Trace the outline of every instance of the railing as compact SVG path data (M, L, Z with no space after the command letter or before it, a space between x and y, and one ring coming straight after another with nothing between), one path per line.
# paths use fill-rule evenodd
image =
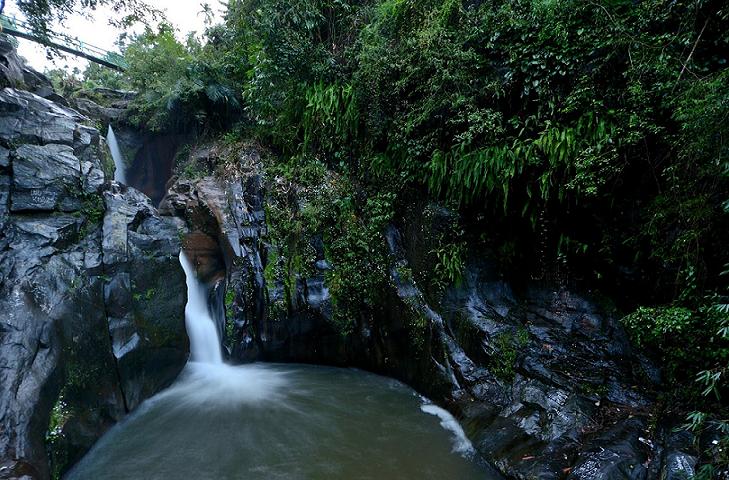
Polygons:
M5 15L0 15L0 21L3 33L33 41L62 51L117 70L122 71L126 69L127 65L122 56L118 53L100 48L82 41L77 38L66 35L53 32L48 32L47 36L43 37L37 35L28 23L18 18Z

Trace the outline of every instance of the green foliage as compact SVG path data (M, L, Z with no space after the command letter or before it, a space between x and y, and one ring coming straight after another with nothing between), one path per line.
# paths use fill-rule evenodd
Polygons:
M123 54L128 67L122 76L94 68L87 69L85 79L87 85L102 85L114 88L119 87L130 88L139 91L131 105L134 111L132 121L156 131L194 131L203 132L209 129L221 129L229 127L239 116L241 109L239 95L229 74L229 67L211 42L204 44L192 35L183 43L176 38L174 29L169 24L161 23L156 31L148 27L143 33L132 38L123 48Z
M389 278L389 261L383 233L386 224L392 219L394 194L387 192L377 192L368 197L358 198L356 187L345 177L329 173L323 163L310 157L298 155L287 161L267 165L266 170L271 179L266 210L270 248L264 275L269 286L280 279L285 287L287 307L295 302L295 288L297 279L315 274L313 266L318 256L313 244L320 240L323 245L325 256L332 268L325 273L333 304L333 324L341 334L346 335L353 331L363 310L374 307Z
M536 138L528 139L516 138L507 144L470 151L468 144L462 144L446 153L436 149L428 165L427 180L431 192L437 196L444 195L457 204L467 204L481 199L485 196L501 198L505 212L511 188L515 188L514 183L525 171L541 166L542 173L536 178L536 189L527 184L526 191L527 195L521 208L522 215L528 211L534 212L533 203L538 200L546 201L555 193L562 202L569 192L577 196L595 196L610 177L617 173L612 161L617 153L612 141L616 129L590 112L579 119L574 126L558 126L546 120L544 129Z
M117 90L128 90L130 87L130 83L126 74L117 70L112 69L90 61L83 73L83 88L86 90L92 90L97 87L111 88ZM118 62L120 55L110 52L105 59L114 62Z
M230 321L233 319L233 309L235 297L235 293L233 289L229 289L226 293L225 297L225 301L224 306L225 304L226 319Z
M358 121L358 114L354 92L351 85L340 86L336 84L327 86L320 82L306 89L305 95L306 103L304 110L302 122L303 130L303 151L307 152L311 148L325 152L331 152L342 160L342 151L351 145L357 135Z
M431 252L436 257L437 261L434 271L434 282L439 290L442 290L449 285L454 284L458 287L461 283L465 262L466 245L463 241L459 243L447 243L442 245Z
M87 222L92 225L97 225L102 221L105 211L105 205L100 195L92 194L85 196L81 209L81 214L85 217Z
M724 332L722 325L729 325L729 321L716 309L703 307L696 310L678 306L668 307L640 307L634 312L623 318L622 322L636 345L654 352L660 359L670 383L681 382L686 378L699 374L700 370L718 362L723 362L729 359L729 345L723 336L716 336L715 331ZM705 372L700 375L699 379L703 383L704 395L714 391L715 386L722 374L717 372Z
M708 399L722 401L722 392L726 392L729 369L729 353L726 346L729 339L729 300L727 296L714 295L706 299L703 309L714 321L712 322L716 329L715 335L711 340L712 347L717 348L712 344L719 344L725 346L720 354L711 355L712 364L696 374L696 381L701 390L701 394ZM702 432L708 427L719 435L718 443L711 445L708 450L702 453L706 460L699 470L697 478L714 478L714 474L718 471L725 471L729 466L729 421L724 417L709 414L703 411L696 410L688 414L687 421L684 427L695 433L696 438L700 440ZM729 263L721 275L729 275Z
M73 215L82 217L84 221L79 231L79 236L83 238L96 229L102 223L106 207L102 197L96 193L91 193L83 191L80 186L71 189L71 193L75 196L81 199L81 209Z
M236 35L243 45L238 49L246 52L249 63L246 75L249 80L245 88L245 93L259 135L285 152L296 152L305 144L334 161L351 160L347 153L353 146L346 143L358 130L358 108L350 78L350 66L359 26L364 19L362 2L334 0L298 0L293 2L249 0L238 3L229 13L229 17L240 29ZM337 113L343 118L332 118L332 113ZM330 133L341 137L329 138ZM324 127L325 131L319 131L318 126Z
M693 311L682 307L661 307L657 308L641 307L621 320L630 333L635 344L640 347L651 346L659 346L672 337L687 333L693 322Z
M44 70L44 75L50 80L54 90L64 97L72 97L78 90L82 88L82 82L78 77L79 72L78 69L74 69L74 71L70 72L64 69L56 68L57 69Z
M379 192L368 198L361 207L355 204L351 196L335 200L332 219L325 236L325 245L327 257L334 268L327 273L327 280L334 305L334 319L345 333L351 332L362 308L373 310L389 279L389 261L383 233L386 225L392 219L394 194L386 192Z
M515 374L515 367L519 355L519 351L527 345L529 338L528 332L525 328L521 327L515 332L509 331L502 332L497 335L494 340L491 370L495 375L503 381L508 382L513 381Z
M225 340L228 342L232 342L235 334L234 307L235 297L235 291L230 287L226 292L224 301L225 313Z
M378 188L385 183L391 191L427 194L462 210L478 210L496 220L535 228L541 213L556 231L547 248L558 252L557 239L569 237L574 245L586 245L590 255L575 249L559 253L596 278L605 278L601 270L615 262L616 253L633 248L645 267L661 272L660 283L678 295L688 267L694 269L699 294L714 272L710 265L724 262L716 241L727 222L721 218L721 192L729 188L726 171L728 33L719 26L729 13L719 0L580 3L569 0L489 2L386 0L371 2L335 0L246 0L230 4L225 27L209 32L226 72L240 84L252 132L286 156L312 156L358 183ZM633 211L635 205L642 205L637 219L627 219L611 212Z
M63 429L66 423L72 415L65 401L62 391L51 410L49 425L46 434L46 443L50 451L51 470L51 478L59 480L62 476L61 468L68 463L68 452L64 449L63 442L64 438Z
M58 398L51 411L50 420L46 437L46 441L52 442L62 434L62 429L69 416L62 393Z

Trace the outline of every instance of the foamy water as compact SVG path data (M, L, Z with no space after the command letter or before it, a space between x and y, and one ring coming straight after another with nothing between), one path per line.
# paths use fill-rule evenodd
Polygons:
M440 419L440 425L445 429L449 431L453 434L453 447L452 452L464 455L472 455L475 451L471 442L467 437L460 423L456 420L454 416L444 409L433 404L425 403L419 408L424 412L436 416Z
M234 366L223 363L218 364L195 362L189 362L175 384L157 396L164 398L175 398L178 402L187 406L195 406L207 408L220 408L245 406L254 407L263 403L270 405L275 402L281 403L285 402L289 374L284 370L271 370L263 364L257 364Z

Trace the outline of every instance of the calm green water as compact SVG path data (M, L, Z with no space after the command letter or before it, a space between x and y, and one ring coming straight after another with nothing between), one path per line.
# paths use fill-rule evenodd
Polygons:
M72 479L442 479L497 479L497 475L476 462L471 446L454 420L444 411L428 404L411 389L394 380L355 370L299 365L258 364L234 367L222 364L206 364L190 362L175 385L145 403L129 418L108 432L67 478Z

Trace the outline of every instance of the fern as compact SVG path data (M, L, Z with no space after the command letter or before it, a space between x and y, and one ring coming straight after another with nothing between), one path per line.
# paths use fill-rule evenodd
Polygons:
M354 90L350 84L342 85L337 83L330 85L325 85L322 81L307 87L305 94L306 105L304 109L302 121L303 131L303 152L315 147L326 152L337 151L340 147L349 143L357 136L359 117Z
M505 212L508 205L510 193L515 186L515 180L521 176L530 168L537 172L537 186L540 199L546 201L556 192L560 201L564 200L569 190L578 195L593 193L609 178L602 166L612 164L606 159L617 152L613 140L616 128L591 113L580 118L574 126L561 126L548 123L535 139L514 138L510 143L473 150L462 144L447 152L436 150L429 161L426 182L432 194L445 197L459 205L471 204L485 198L495 196L500 198ZM523 215L530 209L533 197L532 185L526 189L527 199L521 210ZM576 178L572 183L562 182L563 178Z

